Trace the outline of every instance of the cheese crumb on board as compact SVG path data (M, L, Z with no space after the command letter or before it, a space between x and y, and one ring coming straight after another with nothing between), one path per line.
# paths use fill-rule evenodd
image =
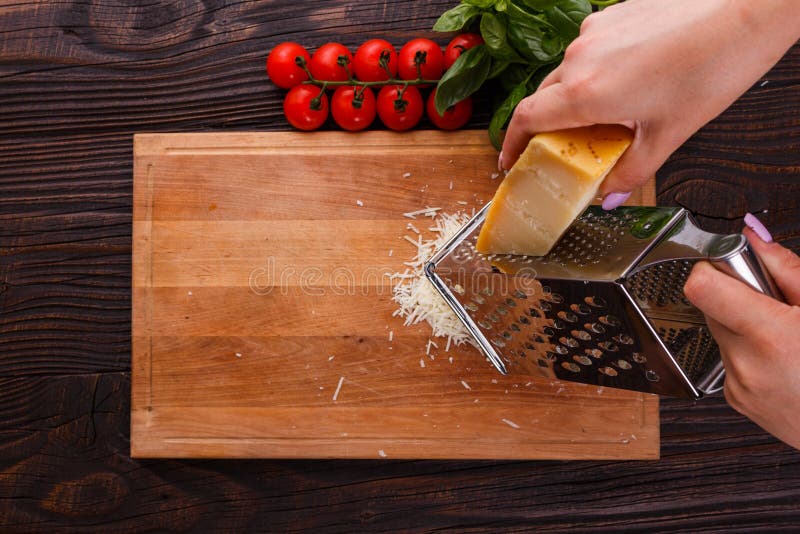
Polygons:
M337 401L338 396L342 386L344 380L344 376L340 377L340 378L335 391L332 398L333 401Z
M361 207L365 206L364 205L364 203L360 200L356 200L356 204Z
M403 213L403 216L407 218L416 219L417 215L427 216L433 218L436 216L436 212L442 208L436 207L433 208L427 207L423 209L410 212Z
M519 425L510 420L503 418L501 421L511 427L517 429L521 428L520 427Z
M630 130L620 125L594 125L586 127L537 134L531 140L526 149L501 183L488 210L476 244L477 251L484 254L520 254L538 256L547 254L560 237L596 196L602 181L630 144L633 136Z

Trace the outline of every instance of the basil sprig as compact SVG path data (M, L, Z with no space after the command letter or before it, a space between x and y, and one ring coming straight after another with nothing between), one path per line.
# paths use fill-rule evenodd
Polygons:
M495 110L489 125L489 136L492 143L499 150L501 143L500 132L507 124L517 104L524 98L534 92L546 75L562 61L565 48L578 36L581 23L595 8L605 7L619 0L462 0L460 4L442 14L433 27L434 31L451 32L464 30L477 23L485 43L463 53L438 83L435 102L437 110L441 115L448 108L475 92L489 79L498 79L505 94L498 95L499 106Z

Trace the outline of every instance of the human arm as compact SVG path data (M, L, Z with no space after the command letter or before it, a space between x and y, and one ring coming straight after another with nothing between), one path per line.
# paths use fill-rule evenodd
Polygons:
M774 242L765 242L750 229L746 229L745 234L752 247L762 260L786 299L785 304L755 291L741 282L719 271L706 262L699 262L693 270L684 288L687 298L706 315L707 324L719 346L726 373L724 391L727 402L735 409L787 444L800 449L800 416L796 408L800 403L800 295L800 258L789 250ZM769 234L761 234L771 240Z
M517 106L507 130L499 162L502 168L510 169L535 133L598 123L619 123L634 129L634 141L603 183L600 192L604 198L611 193L627 193L639 186L663 164L672 152L701 127L722 112L777 62L800 36L800 11L795 0L638 0L629 0L588 16L581 27L581 34L568 46L562 64L546 77L537 91Z

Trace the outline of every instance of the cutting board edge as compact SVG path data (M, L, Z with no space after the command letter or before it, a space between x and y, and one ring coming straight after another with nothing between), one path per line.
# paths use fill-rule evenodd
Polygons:
M144 426L131 424L130 454L132 458L281 459L352 459L457 460L654 460L660 459L660 434L658 424L653 428L654 436L640 434L635 441L600 441L595 444L584 441L553 441L533 451L518 440L490 438L484 440L470 439L470 448L466 452L461 438L398 439L394 438L306 438L299 437L283 438L202 438L181 437L152 439ZM152 412L143 413L133 412L131 417L150 417ZM658 407L656 401L655 410L657 415Z
M332 131L298 132L247 131L243 132L191 132L185 133L151 132L136 133L133 137L134 156L143 157L202 153L251 154L260 150L278 149L284 151L296 152L311 149L316 153L331 150L336 151L358 145L360 150L387 150L409 154L409 146L417 146L421 149L442 148L456 155L463 155L463 149L493 150L485 130L472 129L454 131L432 130L417 130L402 132L383 130L354 132ZM365 138L369 139L369 143L359 143Z

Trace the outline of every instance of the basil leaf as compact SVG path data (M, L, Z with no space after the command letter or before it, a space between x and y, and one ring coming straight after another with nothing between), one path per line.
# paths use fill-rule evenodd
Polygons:
M551 34L546 34L541 43L542 50L550 57L555 58L563 52L570 41L563 40L559 35Z
M546 9L551 8L559 4L561 0L522 0L523 5L534 10L540 11L544 11Z
M497 77L505 71L511 63L511 62L503 60L496 60L492 62L492 66L488 75L486 79L493 79Z
M479 8L485 9L489 9L495 5L495 0L462 0L463 3L475 6Z
M554 62L543 66L535 71L529 78L527 85L529 94L531 94L537 90L539 86L547 75L551 72L556 69L561 62Z
M495 11L500 12L505 12L507 9L507 0L497 0L494 6Z
M539 67L526 64L521 64L513 63L504 72L503 76L500 80L501 83L506 92L510 92L520 83L531 78L532 73Z
M543 47L542 42L544 35L537 26L524 24L519 21L511 20L508 27L508 39L512 46L530 63L536 65L554 60L553 54L547 52Z
M527 12L513 2L509 2L507 33L510 44L531 64L538 65L554 61L563 50L559 40L556 47L553 47L553 39L546 36L545 30L549 31L552 27L544 19L544 15L537 16ZM543 43L546 38L547 42Z
M480 32L489 51L495 58L506 61L515 61L522 62L523 60L508 42L507 37L505 17L501 15L497 16L489 12L485 12L481 17L480 26Z
M492 144L498 151L503 147L500 138L500 131L505 127L518 103L528 95L527 83L527 79L521 82L510 92L508 96L497 109L491 118L488 130L489 137Z
M587 0L562 0L559 5L544 9L545 15L550 23L558 32L561 39L565 42L565 46L579 35L580 27L581 22L591 13L591 6Z
M519 0L509 0L507 11L508 15L520 21L524 21L537 27L542 31L550 30L555 31L555 29L548 21L542 10L536 10L526 9L526 6L519 4Z
M435 105L438 112L443 115L447 108L457 103L478 90L487 78L492 64L492 57L485 45L478 45L464 52L445 73L438 83L435 98Z
M433 31L444 32L449 32L461 30L464 27L476 16L480 13L480 9L476 6L465 4L459 4L459 5L443 13L436 22L433 27Z

